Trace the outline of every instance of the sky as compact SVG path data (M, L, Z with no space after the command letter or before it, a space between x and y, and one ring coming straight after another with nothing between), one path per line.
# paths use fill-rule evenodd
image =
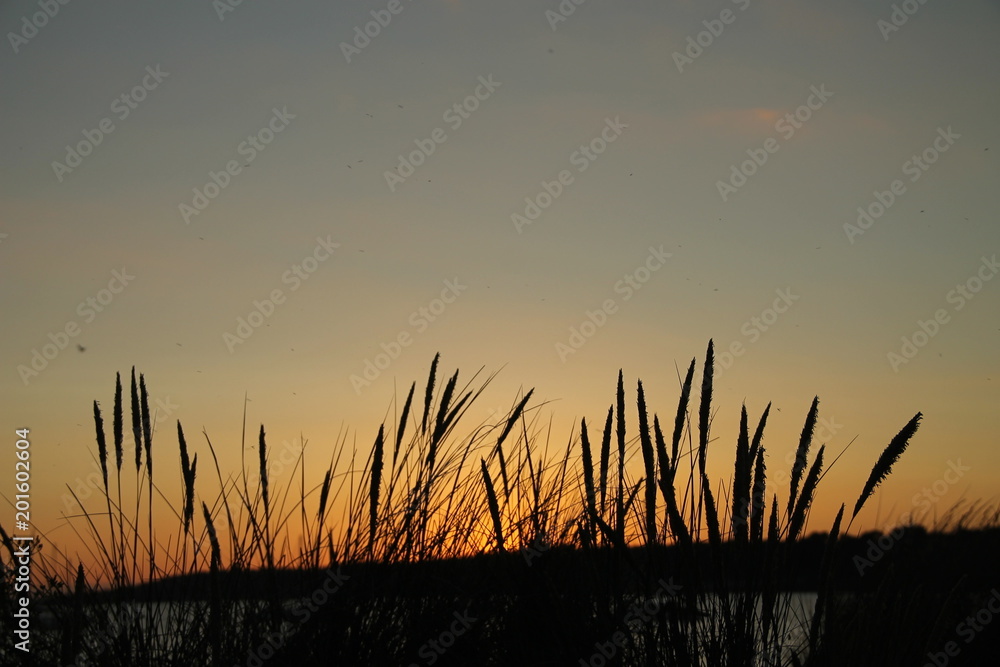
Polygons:
M174 465L178 419L194 451L208 458L203 429L218 448L223 469L239 470L244 406L251 435L264 423L273 452L298 452L304 439L316 484L338 438L356 444L363 460L385 413L416 379L419 391L436 352L446 373L499 373L469 415L470 427L503 414L527 391L560 447L583 419L602 424L621 368L633 406L636 379L642 379L651 411L672 416L686 365L714 340L718 357L710 470L721 483L730 477L741 404L754 422L774 402L765 441L769 471L786 470L813 395L820 397L818 443L826 443L828 462L852 442L821 484L809 529L827 531L841 502L851 507L883 447L918 410L925 417L910 447L852 529L892 527L905 512L940 513L961 499L996 501L999 491L1000 229L997 219L1000 3L994 2L569 2L380 1L370 2L15 2L1 3L0 300L5 317L0 366L3 435L13 453L16 429L30 428L32 521L54 543L71 543L67 487L85 490L95 468L94 399L109 421L116 373L142 372L157 412L155 445L165 466ZM180 478L168 466L159 483L171 490ZM0 492L14 498L12 467Z

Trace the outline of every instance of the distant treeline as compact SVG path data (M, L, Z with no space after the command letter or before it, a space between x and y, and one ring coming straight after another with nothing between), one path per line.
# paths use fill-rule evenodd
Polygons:
M393 563L351 563L324 570L222 571L222 587L239 592L246 599L268 599L276 591L288 599L308 596L328 578L345 576L351 587L365 585L375 597L501 594L517 594L527 582L543 576L549 585L578 587L595 568L618 567L625 582L638 566L656 580L662 578L683 584L676 546L634 547L624 555L609 548L586 550L562 546L549 548L540 544L515 552L485 554L470 558ZM1000 529L931 534L918 525L886 533L870 532L857 537L840 537L833 567L833 589L841 591L874 592L890 578L897 584L909 579L926 587L931 581L953 582L961 578L980 582L986 588L1000 584ZM713 569L706 567L700 576L700 589L745 590L760 579L759 573L769 558L787 565L773 574L776 589L791 591L815 591L820 587L821 566L828 535L815 533L794 543L758 544L722 543L723 581L713 581ZM135 587L135 598L148 601L206 600L208 595L208 572L169 578ZM695 559L707 563L712 554L708 543L694 544ZM644 582L635 581L635 591L642 590ZM93 592L94 601L104 594Z

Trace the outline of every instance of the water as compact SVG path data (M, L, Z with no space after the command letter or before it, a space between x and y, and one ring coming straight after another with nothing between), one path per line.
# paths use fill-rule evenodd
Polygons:
M208 602L161 602L109 605L105 622L96 624L99 631L89 633L86 639L89 654L98 656L97 662L80 657L75 664L79 667L101 664L99 656L131 625L136 624L153 647L166 651L185 639L178 629L206 622L208 614ZM779 615L774 621L775 637L769 644L779 643L782 664L788 663L790 654L800 652L808 645L808 632L817 599L816 592L789 592L780 594L775 607ZM697 599L697 618L689 620L687 627L702 637L725 636L724 615L717 611L739 600L738 595L702 594ZM627 626L637 638L658 608L672 605L677 598L665 594L647 598L636 598L630 606L631 619L627 616ZM232 606L224 622L225 626L267 609L264 601L243 601ZM55 630L54 617L43 610L38 610L36 631L45 632ZM293 627L290 611L299 600L285 602L285 626ZM758 596L752 613L759 624L762 614L762 603ZM757 649L762 652L765 647L761 645Z

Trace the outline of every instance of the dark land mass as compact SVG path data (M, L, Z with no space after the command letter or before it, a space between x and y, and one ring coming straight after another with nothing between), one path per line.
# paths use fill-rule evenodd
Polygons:
M826 567L827 535L815 534L794 543L696 545L688 552L678 546L647 548L546 548L543 543L518 551L451 560L386 564L342 563L326 569L233 571L178 577L116 592L93 592L67 597L60 617L69 623L85 609L123 609L129 602L186 601L206 626L189 641L213 643L226 664L253 665L553 665L694 665L691 633L703 633L698 649L711 665L743 665L757 650L763 619L757 603L778 615L776 650L804 640L785 639L790 617L780 601L779 591L819 592L825 612L819 618L821 643L810 648L806 667L911 665L941 667L992 665L1000 648L1000 529L933 534L911 527L891 535L870 534L839 540ZM794 664L772 653L751 664Z
M593 574L619 572L619 577L605 576L606 583L613 580L626 590L643 591L648 581L668 580L683 585L684 555L677 546L635 547L624 553L610 549L548 548L541 544L516 551L463 558L407 563L339 563L328 569L288 569L220 572L218 585L244 599L269 599L276 590L283 599L309 596L331 573L353 582L364 582L374 595L408 597L437 596L443 594L518 594L528 573L547 578L554 586L594 586ZM939 534L909 527L892 534L869 533L858 537L840 538L833 558L832 589L845 592L873 593L892 581L924 582L965 580L967 585L996 586L1000 572L1000 529ZM693 560L700 564L697 587L701 592L758 590L763 587L788 591L818 591L822 585L821 568L828 536L817 533L791 544L722 544L722 567L714 567L709 544L694 544ZM133 599L157 601L207 600L210 593L208 572L164 579L132 589ZM770 579L763 581L760 572L768 572ZM93 600L106 595L95 591ZM112 594L121 600L122 591Z

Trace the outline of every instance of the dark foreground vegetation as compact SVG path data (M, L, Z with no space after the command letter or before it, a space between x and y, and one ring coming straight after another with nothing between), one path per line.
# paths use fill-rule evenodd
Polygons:
M680 380L679 404L663 419L648 410L641 381L628 405L621 372L613 405L597 427L583 419L579 431L554 453L529 391L497 422L457 429L486 384L459 386L457 372L438 386L436 356L421 401L414 382L391 422L381 425L363 466L341 441L315 487L304 477L316 465L302 453L286 489L270 485L265 431L258 431L256 461L233 476L222 473L206 435L216 491L208 494L180 423L176 424L182 491L175 504L154 483L152 460L169 461L161 436L153 448L145 381L131 377L132 448L125 452L123 392L120 379L115 389L110 448L99 404L93 405L103 494L73 521L89 537L95 566L78 565L49 544L36 554L31 654L13 648L14 545L3 531L0 664L77 665L776 665L988 665L1000 641L1000 533L997 509L976 504L960 506L931 533L912 525L883 536L844 537L858 513L909 445L922 417L916 413L881 451L853 506L842 508L827 532L804 537L827 452L812 445L819 400L808 410L786 487L772 490L768 484L763 437L770 406L752 423L743 408L731 479L713 487L705 471L710 448L732 457L734 449L710 440L713 352L710 342L696 399L694 360ZM152 518L165 509L177 517L177 529L168 536L154 532Z

